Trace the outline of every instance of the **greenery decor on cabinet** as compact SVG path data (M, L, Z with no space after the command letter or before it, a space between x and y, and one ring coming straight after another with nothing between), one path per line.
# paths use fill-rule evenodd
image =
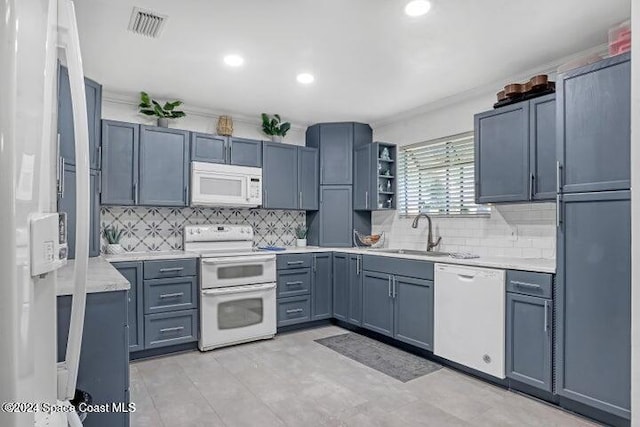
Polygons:
M307 245L307 235L308 231L307 227L300 225L298 226L297 226L295 230L296 240L296 246L299 247L306 247Z
M107 241L106 252L110 254L119 254L124 252L124 250L120 243L124 230L120 229L116 226L108 226L103 230L103 235L106 241Z
M144 115L157 117L159 127L168 127L168 120L186 117L186 112L174 109L182 104L182 101L178 100L167 102L163 105L162 105L157 101L153 99L145 92L140 92L140 97L139 112Z
M262 129L265 134L271 137L273 142L281 142L281 139L286 136L287 132L291 129L291 124L288 122L282 122L281 117L277 114L271 117L265 113L262 113Z

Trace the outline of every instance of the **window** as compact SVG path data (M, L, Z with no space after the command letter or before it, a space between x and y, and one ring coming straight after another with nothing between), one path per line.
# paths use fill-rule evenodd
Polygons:
M425 213L436 215L486 215L490 213L490 207L475 204L474 153L474 145L473 132L441 139L399 147L398 180L398 208L401 214L409 216Z

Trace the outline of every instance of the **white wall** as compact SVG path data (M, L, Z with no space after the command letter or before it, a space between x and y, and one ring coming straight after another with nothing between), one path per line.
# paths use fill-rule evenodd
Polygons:
M637 60L640 56L640 4L639 0L633 0L632 5L632 80L631 149L632 225L632 351L632 397L631 404L632 426L640 427L640 268L637 268L640 264L640 197L636 194L640 188L640 64Z
M107 119L146 124L155 124L155 119L139 114L137 104L129 99L124 99L105 93L103 97L102 110L102 118ZM218 117L218 113L209 111L190 109L188 105L183 109L188 115L183 118L170 121L170 127L193 131L216 134L216 129ZM260 118L238 117L232 116L234 123L234 136L262 140L267 140L270 138L262 133ZM282 142L300 145L304 146L306 127L294 125Z

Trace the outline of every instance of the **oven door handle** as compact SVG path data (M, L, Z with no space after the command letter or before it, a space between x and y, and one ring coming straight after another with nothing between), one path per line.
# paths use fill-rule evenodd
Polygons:
M223 295L244 293L251 292L257 292L270 290L276 288L276 283L267 283L260 285L244 286L240 286L221 288L203 290L202 293L203 296L210 296Z
M209 258L204 258L201 260L202 264L213 265L238 264L238 263L247 264L251 264L259 262L266 262L275 260L275 255L266 255L262 256L249 256L231 257Z

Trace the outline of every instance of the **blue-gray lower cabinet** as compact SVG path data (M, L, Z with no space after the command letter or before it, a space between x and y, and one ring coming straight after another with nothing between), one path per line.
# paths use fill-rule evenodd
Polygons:
M506 344L506 374L508 378L548 392L552 392L552 352L553 308L552 300L526 295L514 293L507 293Z
M312 304L312 312L311 314L312 320L316 320L331 319L333 311L332 307L333 301L333 267L332 252L326 253L314 253L313 255L311 280L312 284L311 296Z
M136 124L116 121L102 120L102 183L101 204L106 205L129 206L138 204L139 140L140 125Z
M359 326L362 326L362 274L363 272L362 255L349 254L349 267L348 290L348 314L347 321L352 324Z
M198 284L195 277L180 277L178 278L169 278L145 280L143 285L144 291L144 310L145 314L151 314L172 311L194 309L198 307Z
M58 194L58 212L65 212L67 216L68 259L75 259L76 221L76 166L68 163L64 163L62 174L62 183L61 190ZM89 240L89 257L95 257L100 255L100 172L92 169L90 173L89 189L90 193L90 217Z
M92 395L94 404L107 405L118 403L129 404L129 361L127 319L127 291L120 291L87 294L87 299L77 384L77 388L84 390ZM64 360L70 320L72 297L60 295L57 299L57 345L58 362ZM103 413L89 413L83 425L89 427L125 427L129 425L129 413L105 412Z
M131 286L128 295L128 314L129 336L129 351L134 352L144 349L144 315L143 292L143 266L142 262L121 262L119 263L114 263L113 267L117 269L119 273L127 279Z
M366 271L363 272L362 310L362 326L373 331L389 336L393 336L394 330L394 318L392 288L392 276L388 274Z
M138 204L149 206L188 206L189 173L189 132L175 129L170 129L151 126L140 126L139 163L139 173Z
M229 155L227 163L234 165L254 167L262 167L262 141L240 138L231 137L228 139L229 149Z
M201 133L193 132L191 134L191 160L194 161L214 163L227 163L227 137Z
M563 194L561 204L561 226L558 230L557 273L558 291L556 300L558 312L557 340L558 394L567 398L626 419L630 419L631 343L631 227L630 191L616 191L578 194Z
M184 310L145 315L145 334L145 349L150 349L170 346L197 341L198 339L198 314L197 310Z
M434 301L434 290L432 281L400 276L393 276L392 281L392 288L394 319L393 337L398 340L433 352Z
M347 322L349 314L349 259L350 255L345 253L333 253L333 318Z
M301 295L301 296L282 298L278 299L277 318L277 327L289 326L297 324L306 323L311 320L311 299L310 295Z

